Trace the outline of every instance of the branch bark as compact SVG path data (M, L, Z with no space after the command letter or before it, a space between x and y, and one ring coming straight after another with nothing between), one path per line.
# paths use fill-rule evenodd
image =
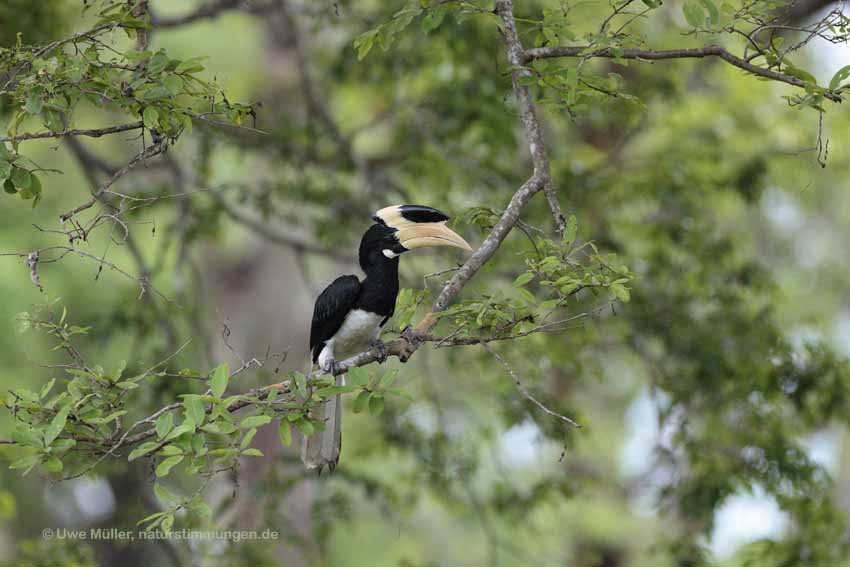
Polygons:
M18 142L27 140L72 137L83 136L97 138L111 134L140 129L143 128L143 121L135 122L109 127L94 129L70 129L59 132L49 132L27 133L9 137L0 137L0 143L9 142Z
M534 48L525 51L522 62L527 63L540 59L567 57L594 58L610 58L645 61L717 57L730 64L752 74L804 89L813 86L809 83L796 77L755 65L744 59L733 54L721 46L715 45L710 45L698 48L687 48L664 50L629 48L618 49L606 48L594 50L589 46L561 46ZM827 91L824 96L834 102L841 102L841 95L833 91Z
M504 24L503 36L506 44L507 59L512 69L511 75L513 89L519 103L521 119L534 165L534 176L541 180L546 198L553 216L557 233L562 236L565 229L565 218L560 208L551 175L551 170L541 128L528 87L520 83L522 79L532 73L523 66L525 53L518 34L514 18L512 0L499 0L496 4L495 11Z

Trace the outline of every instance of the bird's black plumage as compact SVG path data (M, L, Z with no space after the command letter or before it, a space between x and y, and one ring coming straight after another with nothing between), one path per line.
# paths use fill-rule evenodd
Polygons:
M358 278L353 275L345 275L337 278L320 294L315 303L310 336L310 347L312 354L312 359L314 363L318 362L318 357L326 341L330 339L340 328L345 318L354 306L359 296L361 284Z
M310 336L310 348L313 362L318 363L322 371L336 373L336 385L342 385L344 380L337 361L341 357L352 356L371 347L376 349L381 363L386 357L386 348L380 340L380 332L394 312L399 289L399 256L413 249L428 246L453 246L467 250L472 248L462 238L445 226L448 216L434 208L417 205L401 205L382 208L373 217L375 224L371 225L361 239L359 250L359 263L366 276L362 281L352 274L339 277L320 294L315 303ZM302 444L302 459L307 467L321 470L327 466L332 470L338 462L341 448L341 395L337 394L314 409L314 417L326 424L323 430L305 438Z
M327 341L334 337L343 324L347 315L357 309L382 316L380 327L393 315L399 289L398 274L398 257L388 258L382 250L390 250L399 254L407 250L394 239L395 229L379 224L374 224L367 230L361 241L359 255L360 264L367 276L362 282L354 275L340 276L321 293L315 304L311 329L310 346L313 362L318 362L319 356Z

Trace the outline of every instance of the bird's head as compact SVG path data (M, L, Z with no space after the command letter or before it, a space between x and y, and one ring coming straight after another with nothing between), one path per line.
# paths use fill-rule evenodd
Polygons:
M434 246L450 246L472 251L471 246L459 235L446 226L449 217L437 209L419 205L396 205L383 208L372 217L375 222L363 236L360 246L360 264L363 269L383 258L391 259L416 248Z

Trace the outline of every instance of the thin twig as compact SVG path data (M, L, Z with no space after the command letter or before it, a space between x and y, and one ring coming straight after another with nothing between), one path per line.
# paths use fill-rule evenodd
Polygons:
M576 428L581 428L582 426L570 418L550 409L541 402L531 395L522 383L519 377L513 369L502 356L496 352L485 342L480 345L491 354L505 369L511 377L519 390L524 397L533 403L546 413L551 416L561 420L570 425Z

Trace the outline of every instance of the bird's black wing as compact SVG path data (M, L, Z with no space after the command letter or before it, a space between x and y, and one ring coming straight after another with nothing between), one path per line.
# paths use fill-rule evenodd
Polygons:
M324 346L325 341L329 340L338 331L347 315L358 299L361 283L355 275L346 275L338 278L322 291L316 301L312 321L310 337L310 346L313 362L317 362L319 354Z

